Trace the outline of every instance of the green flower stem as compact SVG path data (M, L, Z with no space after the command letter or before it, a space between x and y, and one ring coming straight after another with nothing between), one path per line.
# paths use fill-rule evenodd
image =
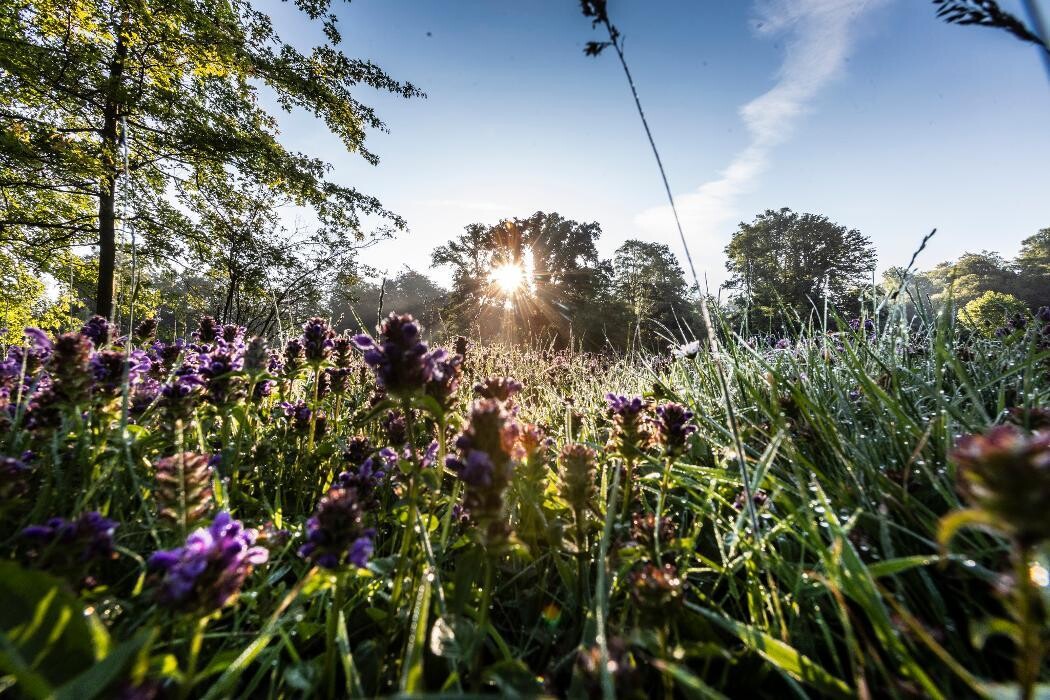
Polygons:
M196 621L190 641L188 660L179 693L179 698L183 699L188 697L196 681L197 666L206 628L211 616L205 616Z
M339 571L336 575L333 597L333 603L327 612L326 625L326 643L324 665L324 675L326 687L326 697L335 698L337 639L339 617L345 601L346 571Z

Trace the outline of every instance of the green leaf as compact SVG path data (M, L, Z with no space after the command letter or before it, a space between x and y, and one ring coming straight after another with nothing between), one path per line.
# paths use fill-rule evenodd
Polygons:
M689 602L686 602L688 608L702 615L736 636L750 649L796 680L806 683L826 694L835 697L852 697L853 693L847 684L789 645L754 627L728 618Z
M96 646L103 637L108 647L108 636L104 630L89 625L83 606L62 580L42 572L24 569L13 562L1 562L0 567L0 598L5 602L0 608L0 631L4 639L0 651L0 667L17 678L27 694L38 697L52 693L48 686L59 686L72 680L95 663L97 658Z
M154 629L144 629L132 638L118 645L98 663L92 666L68 683L59 688L56 694L56 700L90 700L96 697L123 675L124 671L132 664L140 650L150 641L154 634Z

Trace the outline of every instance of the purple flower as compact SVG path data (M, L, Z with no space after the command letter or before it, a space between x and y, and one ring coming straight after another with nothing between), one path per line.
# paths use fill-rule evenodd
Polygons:
M211 352L199 355L199 373L206 380L209 398L214 405L222 405L240 397L243 388L241 378L235 375L243 366L243 352L235 346L219 340Z
M202 317L199 323L198 329L190 335L197 343L206 344L212 343L218 338L221 331L220 327L215 318L206 315Z
M304 350L302 342L300 338L291 338L286 342L283 355L282 368L286 377L290 378L294 378L302 368L302 363L304 359Z
M20 535L29 545L28 557L34 566L66 577L82 586L89 586L94 582L86 576L87 570L97 561L114 558L113 537L118 524L93 510L71 520L58 517L48 520L44 525L34 525L24 529Z
M465 485L464 505L479 525L479 534L484 545L498 544L504 541L509 533L509 528L503 515L503 494L512 479L514 464L523 454L519 439L520 427L501 401L494 399L482 399L472 404L468 426L456 441L457 455L446 458L446 466L457 474Z
M646 413L649 403L640 397L629 397L610 393L605 396L609 406L609 412L614 424L609 446L630 462L636 461L653 442L653 435L647 424Z
M246 328L235 324L228 324L223 326L219 337L224 342L230 345L236 345L243 344Z
M146 318L139 323L133 330L133 336L136 342L141 344L153 339L156 335L158 326L158 322L156 318Z
M89 362L89 368L94 381L95 390L105 395L114 396L120 393L123 386L126 371L129 386L135 383L140 376L149 371L151 364L145 353L139 349L127 355L123 350L100 350L93 353Z
M350 337L344 336L338 336L333 339L332 344L333 361L336 367L348 370L352 368L354 351L355 346L353 341Z
M222 608L235 598L254 566L268 561L268 552L265 548L253 546L256 539L255 531L245 529L240 521L234 520L228 512L220 512L209 527L196 530L188 536L185 545L174 549L157 551L149 558L148 567L159 575L156 584L156 594L159 601L173 608L203 612L211 612Z
M328 360L331 356L334 345L333 339L335 335L327 321L321 317L313 317L306 322L303 327L302 342L307 363L315 367Z
M334 569L346 562L358 567L365 566L373 550L374 530L363 526L363 510L356 489L335 486L320 500L313 515L307 522L306 543L301 546L298 553L302 557L308 559L325 568Z
M52 357L48 365L48 371L53 380L52 388L58 400L73 405L82 403L87 399L90 392L91 378L89 370L92 348L90 340L80 333L67 333L57 337L54 344Z
M378 386L392 396L399 398L405 398L422 392L433 369L427 361L427 345L420 340L420 328L411 315L391 313L381 326L379 344L365 333L354 336L353 343L364 352L364 362L375 371Z
M682 454L686 449L689 437L696 431L696 426L692 424L693 413L680 404L674 403L666 403L657 407L656 412L659 419L655 422L664 451L668 456L676 456Z
M790 339L786 338L782 338L775 343L775 349L780 350L786 350L791 348L792 346Z
M104 317L96 315L89 319L82 328L80 332L91 341L96 348L100 348L110 342L112 331L110 323Z
M451 355L443 349L436 349L427 355L428 371L428 378L424 390L426 395L433 397L443 409L448 410L454 401L459 385L462 369L463 358L461 354Z
M522 384L510 377L493 376L486 379L474 386L474 392L477 397L488 399L495 399L504 402L509 400L523 388Z

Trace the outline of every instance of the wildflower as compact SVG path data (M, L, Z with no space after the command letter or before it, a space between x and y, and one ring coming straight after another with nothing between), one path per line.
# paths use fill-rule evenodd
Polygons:
M352 339L343 335L335 337L332 341L332 360L336 367L342 369L351 369L353 365L353 356L354 344Z
M89 319L81 329L80 333L89 339L93 344L95 348L100 348L110 343L112 331L110 323L104 317L96 315Z
M334 481L333 486L346 489L355 489L360 507L365 511L375 511L379 506L378 493L381 485L388 475L392 474L397 467L398 461L397 453L392 448L384 448L374 455L368 457L360 464L350 470L345 471L339 474Z
M630 462L636 461L653 442L653 435L647 424L645 414L649 403L640 397L629 398L625 396L608 393L606 397L614 426L609 448L616 450L622 457Z
M697 357L701 349L701 343L695 340L680 346L672 350L672 355L677 358L684 359L691 359Z
M668 457L674 457L680 455L686 451L689 438L696 430L696 426L690 423L694 414L679 403L666 403L655 408L658 418L655 422L664 452Z
M217 339L229 345L238 345L243 344L244 336L246 332L246 328L235 324L228 324L223 326Z
M426 395L433 397L444 410L451 408L458 390L462 369L463 357L459 355L449 355L444 349L437 349L427 356L429 377L425 385L425 390Z
M136 325L133 331L133 337L136 343L142 344L154 339L156 335L158 327L158 322L156 318L146 318Z
M664 617L670 609L682 602L684 594L685 582L678 576L676 567L670 563L665 563L661 566L649 561L638 570L631 573L630 577L631 595L638 607L646 614Z
M177 420L188 421L199 398L203 395L206 382L199 374L191 371L181 374L176 374L170 382L162 386L160 390L160 405L164 412L169 426Z
M325 568L334 569L347 562L358 567L365 567L374 549L373 539L375 534L374 530L363 526L363 512L357 491L353 488L346 488L335 486L319 502L312 517L307 522L307 541L298 550L299 555Z
M606 645L607 657L605 669L612 677L618 697L634 697L640 680L637 668L626 643L621 637L609 637ZM596 699L604 697L602 682L603 672L602 652L600 645L596 644L579 652L576 662L588 698Z
M373 450L370 440L365 436L358 435L349 439L343 452L343 460L354 466L359 466L372 454Z
M548 465L554 441L546 436L542 427L534 424L525 424L520 428L518 445L522 458L521 476L524 482L535 486L541 490L548 473Z
M382 322L379 343L366 334L359 334L353 338L354 345L364 352L364 362L375 371L378 386L395 398L404 398L420 393L429 377L432 368L427 363L427 345L420 340L420 328L411 315L392 314Z
M790 339L786 338L782 338L777 341L774 347L778 350L786 350L791 349L792 345Z
M474 390L475 395L481 398L488 399L495 399L504 402L508 401L524 387L521 384L511 377L494 376L490 377L475 385Z
M479 525L482 543L500 543L508 533L508 527L502 519L503 495L513 473L513 462L521 455L518 443L519 427L507 412L501 402L495 399L483 399L475 402L471 408L468 426L456 441L458 456L449 456L445 463L465 484L464 505Z
M304 324L303 329L302 341L306 362L315 368L326 361L331 357L334 344L333 339L335 335L327 321L321 317L313 317Z
M303 345L301 339L297 338L291 338L286 342L283 357L283 369L284 373L287 378L294 378L302 368L305 355Z
M90 391L91 379L89 372L89 365L91 357L91 342L87 337L79 333L67 333L57 337L53 346L53 353L48 365L48 371L52 379L52 390L59 401L71 405L83 403L88 397Z
M213 404L221 406L229 402L237 400L243 393L242 378L235 376L243 366L243 355L232 346L220 341L209 353L202 353L199 358L200 364L199 373L206 381L209 398Z
M143 351L137 350L127 354L122 350L100 350L93 353L89 361L89 367L94 383L94 390L104 396L116 396L121 392L126 377L129 386L135 383L139 377L149 371L150 361Z
M159 459L155 465L155 482L154 497L158 505L158 515L163 519L178 523L184 527L195 524L211 509L213 496L212 485L213 472L209 455L187 452Z
M218 338L221 331L219 324L213 317L205 315L200 320L197 330L190 335L197 343L204 344L211 344Z
M246 346L243 357L242 369L249 375L256 378L267 372L269 368L270 356L265 338L259 337L253 337Z
M465 359L466 358L469 346L469 341L465 336L459 335L454 342L454 353Z
M118 524L93 510L71 520L58 517L48 520L45 524L30 526L21 531L21 537L29 543L28 558L34 566L66 577L81 587L91 587L94 582L87 574L90 567L98 561L116 558L113 546L113 537Z
M960 492L973 506L994 518L995 528L1013 537L1025 547L1050 539L1050 520L1046 517L1050 509L1050 432L1038 432L1029 436L1011 424L995 427L983 434L963 436L949 457L957 465Z
M659 527L657 525L655 514L635 512L632 516L630 531L631 540L639 545L647 547L655 547L658 541L662 548L673 541L677 533L677 528L672 518L666 516L660 518Z
M565 446L559 455L561 496L572 506L575 513L581 513L587 509L596 493L596 452L590 447L580 444L571 444Z
M268 561L268 550L254 545L257 536L255 531L245 529L240 521L234 520L228 512L220 512L209 527L196 530L188 536L184 545L171 550L156 551L149 559L148 567L159 575L156 584L156 595L160 602L173 608L207 614L220 609L234 600L254 566Z
M381 424L385 432L389 444L399 447L405 445L408 439L406 418L401 414L390 409L386 414Z

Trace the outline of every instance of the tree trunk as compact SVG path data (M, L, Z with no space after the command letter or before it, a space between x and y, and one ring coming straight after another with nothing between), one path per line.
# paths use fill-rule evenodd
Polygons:
M103 123L101 133L103 157L110 172L100 181L99 204L99 264L95 308L96 314L112 320L116 254L116 183L121 164L119 123L120 113L119 93L126 55L126 49L122 37L122 30L118 29L114 56L111 63L103 111Z
M95 314L111 319L113 315L113 301L116 249L115 226L116 222L115 205L115 177L109 176L102 181L99 202L99 256L98 279L95 303Z

